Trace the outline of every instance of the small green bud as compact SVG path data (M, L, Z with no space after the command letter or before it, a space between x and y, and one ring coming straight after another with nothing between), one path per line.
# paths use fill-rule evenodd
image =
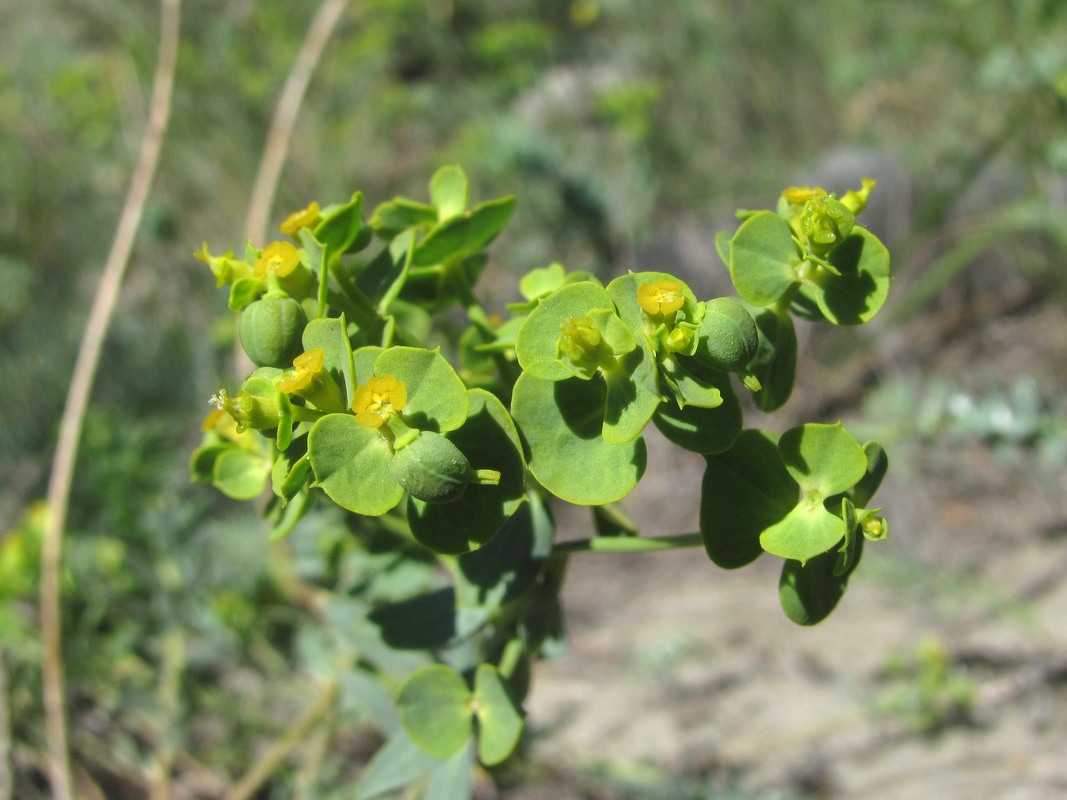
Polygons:
M814 252L821 253L842 241L849 236L855 224L855 213L847 206L832 196L824 194L810 198L805 204L800 219L802 231L812 244Z
M452 502L460 498L470 483L496 485L499 481L500 473L489 470L474 470L467 459L455 444L441 435L430 431L423 431L415 439L395 453L391 466L393 477L414 497L430 504L440 504Z
M285 368L291 365L294 358L302 352L301 336L307 323L307 318L300 304L293 298L286 296L272 296L268 294L261 299L249 305L242 314L240 326L240 341L247 355L256 365Z
M705 311L701 324L698 346L695 354L696 358L708 366L720 371L741 373L757 354L758 344L758 332L752 317L739 301L730 297L722 297L707 301Z

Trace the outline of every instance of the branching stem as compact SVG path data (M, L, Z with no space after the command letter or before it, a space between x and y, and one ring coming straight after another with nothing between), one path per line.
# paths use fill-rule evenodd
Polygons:
M559 543L553 547L553 555L571 554L579 552L628 553L636 553L661 551L703 546L702 538L698 532L658 537L618 536L602 536Z

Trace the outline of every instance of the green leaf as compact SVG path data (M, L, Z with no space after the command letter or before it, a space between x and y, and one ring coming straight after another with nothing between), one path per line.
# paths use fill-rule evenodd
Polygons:
M602 286L592 281L584 281L565 285L541 301L537 307L529 314L516 335L516 354L520 365L524 371L541 380L554 381L564 380L572 377L574 373L563 364L557 353L557 348L561 335L561 328L569 319L585 317L595 310L614 310L614 305L610 296Z
M406 229L426 225L434 225L438 220L438 211L431 205L421 203L401 197L396 197L390 201L380 204L375 210L370 221L371 227L381 236L386 239L390 239Z
M467 418L469 401L466 386L448 362L437 351L420 348L395 346L382 351L375 361L374 374L378 376L389 375L404 382L407 390L407 405L403 412L403 417L412 427L442 433L458 428Z
M853 503L859 507L866 507L881 484L888 470L888 457L883 447L875 441L869 441L862 446L867 460L867 466L864 476L852 489L851 493Z
M618 369L605 372L604 377L607 388L602 433L605 441L615 444L624 444L638 438L662 402L657 389L657 372L655 362L647 348L639 347L620 357Z
M724 402L724 392L730 388L729 380L723 372L714 371L695 359L677 355L663 359L662 370L670 386L675 404L680 407L696 406L707 409L715 409Z
M482 548L462 555L455 562L457 603L463 607L484 609L492 617L502 605L523 597L537 579L553 545L555 527L541 494L530 492L528 500L511 516L497 535Z
M560 498L579 505L596 505L617 501L629 493L643 474L646 461L645 445L641 437L622 444L608 443L602 436L606 390L603 382L598 380L585 381L577 378L556 382L540 380L524 372L515 384L512 401L512 414L529 448L529 466L532 473L545 488Z
M465 609L463 614L457 613L456 594L453 587L444 587L403 600L379 606L368 615L368 620L379 628L384 642L394 649L419 650L440 650L468 637L484 625L488 617L486 613L471 613L472 609Z
M772 305L785 295L798 281L795 267L801 262L789 223L777 214L769 211L759 211L748 217L738 229L730 244L730 270L733 282L738 294L746 301L760 307Z
M729 450L706 458L707 465L703 479L700 512L700 531L707 553L713 562L724 568L737 568L752 562L761 554L760 535L764 529L779 522L787 516L797 503L798 487L786 469L772 434L756 430L746 430L741 433Z
M465 173L461 167L455 165L443 166L433 175L429 186L431 201L436 208L439 221L445 221L461 214L465 211L469 198L469 183Z
M393 734L368 762L354 789L356 800L370 800L403 787L428 774L441 762L417 746L405 730L401 728Z
M413 534L420 543L438 553L457 554L476 549L490 541L525 500L525 465L518 433L510 416L500 401L483 389L470 390L469 414L464 424L447 436L467 458L473 469L497 470L500 474L500 482L496 485L470 484L458 500L443 504L431 504L408 497L408 520Z
M759 540L764 550L775 555L805 563L810 559L828 551L843 539L847 531L846 522L825 507L821 496L806 495L783 520L763 530Z
M553 263L545 267L533 269L521 278L519 284L519 292L528 300L533 301L549 295L565 284L565 269L560 263Z
M757 377L762 387L759 392L754 393L754 401L760 410L768 413L777 410L787 401L792 392L795 380L797 357L797 341L794 323L788 312L779 313L770 308L759 309L754 306L750 308L760 338L756 355L749 365L749 371Z
M867 469L867 456L858 442L840 423L832 424L808 424L795 427L787 431L781 436L778 446L787 469L806 494L818 495L819 503L832 495L850 489L863 478Z
M323 210L323 217L313 231L314 237L322 246L327 260L333 256L347 251L356 241L363 227L362 206L362 192L356 192L348 203Z
M815 289L814 296L821 312L830 322L840 325L855 325L867 322L879 311L887 298L890 286L890 257L888 251L879 239L864 228L857 228L828 254L826 259L842 274L828 277Z
M359 269L356 279L356 286L382 313L401 288L407 277L412 239L412 233L403 236L397 235L391 242L389 247L384 248L371 260Z
M308 454L318 487L340 506L356 513L372 516L384 514L398 504L403 496L403 490L389 471L393 455L390 445L376 430L360 425L351 414L329 414L318 420L308 434Z
M343 412L350 408L356 385L351 343L346 332L346 322L343 315L338 318L320 318L311 320L305 328L302 337L302 345L305 352L319 347L325 351L323 369L328 372L336 385L344 389L343 407L327 407L319 406L321 410L328 412Z
M472 695L462 675L444 664L433 664L419 669L409 677L401 687L396 703L403 727L411 738L423 751L436 758L445 759L460 751L472 736Z
M272 468L271 461L262 455L235 448L227 448L214 459L212 481L217 488L229 497L240 500L249 500L258 497L264 490Z
M354 373L357 385L367 382L370 377L374 376L374 366L377 359L385 349L378 346L365 346L356 349L353 353L353 357Z
M235 311L244 309L257 299L265 290L265 284L262 278L249 276L237 279L231 286L228 303L228 309Z
M477 667L474 683L474 707L479 726L478 730L479 758L484 765L493 766L503 761L512 753L520 738L524 721L522 711L512 699L496 668L489 664L483 663Z
M293 462L287 455L283 454L276 459L272 469L272 489L275 494L286 501L291 500L304 486L311 475L309 462L306 453Z
M720 403L714 408L691 404L681 408L672 400L659 406L652 421L668 440L688 450L707 455L725 452L732 446L741 432L743 423L741 406L726 374L708 375L708 384L716 388L719 394Z
M814 625L826 618L834 609L846 590L849 578L859 563L863 547L863 537L857 537L856 548L851 562L844 574L834 575L838 553L827 552L813 558L804 565L794 560L787 560L783 565L779 586L779 597L781 605L788 618L799 625Z
M442 763L438 764L431 772L421 800L465 800L474 796L474 743L472 739L466 746Z
M492 241L507 224L515 208L515 197L505 197L478 205L464 215L453 217L436 225L416 247L413 257L413 266L426 267L443 263L448 260L465 257L480 251Z
M723 264L728 268L730 264L730 250L731 234L727 231L719 231L714 238L715 249Z

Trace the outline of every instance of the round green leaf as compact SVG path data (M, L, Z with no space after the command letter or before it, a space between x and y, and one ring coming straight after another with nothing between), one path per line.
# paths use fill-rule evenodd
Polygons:
M605 309L614 310L614 305L606 290L599 284L590 280L565 285L541 301L525 320L516 336L516 354L520 365L524 371L539 379L547 381L557 381L571 378L574 374L557 358L557 345L561 335L561 327L568 319L586 316L593 310Z
M709 384L716 383L721 403L712 408L690 405L680 408L673 400L661 405L653 417L653 422L666 438L685 449L702 454L716 454L728 450L733 444L742 430L742 411L737 397L730 384L729 376L721 372L710 378Z
M444 221L465 212L469 197L469 186L468 179L463 169L456 165L448 165L437 170L431 179L429 187L431 200L437 211L439 220Z
M806 494L818 495L819 502L834 494L848 490L863 478L867 469L867 456L859 442L840 424L816 424L812 423L792 428L781 436L778 446L787 469Z
M330 414L319 419L308 434L308 455L317 485L340 506L356 513L372 516L384 514L398 504L403 496L403 489L392 476L390 469L393 454L390 445L376 430L360 425L351 414Z
M759 211L747 218L738 229L730 244L730 272L736 290L743 299L757 306L763 307L775 303L797 283L796 266L801 262L789 223L784 218L770 211Z
M515 384L512 401L512 414L528 446L530 470L543 486L561 499L580 505L598 505L617 501L630 492L643 474L646 462L646 450L641 437L623 444L608 443L602 436L606 390L601 380L586 381L576 378L555 382L538 379L524 372Z
M761 554L760 533L766 528L779 522L787 516L797 502L798 488L783 464L772 434L756 430L742 431L729 451L706 457L707 465L703 479L700 512L700 531L707 553L713 562L724 568L737 568L752 562Z
M419 668L401 687L396 703L401 722L411 739L425 752L437 758L445 759L457 752L472 738L472 696L462 676L450 667L442 664L434 664Z
M807 494L785 518L764 530L759 539L762 548L768 552L784 558L796 560L803 564L813 557L823 554L842 540L846 533L846 520L825 509L822 496Z
M442 433L456 429L463 424L468 412L468 397L465 385L448 362L437 351L419 348L395 346L382 351L375 362L374 374L391 376L404 382L407 390L407 404L403 411L404 420L412 427Z
M490 766L500 763L510 755L519 741L524 722L522 711L512 699L496 668L489 664L483 663L477 666L474 684L474 703L475 715L478 721L479 757L483 764Z
M781 605L788 618L799 625L814 625L826 618L834 609L846 590L849 578L859 562L863 546L863 537L857 537L856 549L850 564L842 575L834 575L837 553L829 552L815 557L803 565L798 561L788 559L783 565L779 586L779 597Z
M607 388L602 434L606 442L624 444L637 438L642 432L656 410L662 402L656 386L657 375L656 364L647 348L639 347L619 358L619 368L605 373L604 377Z
M890 286L890 257L888 251L880 240L864 228L857 228L828 254L827 259L841 274L837 276L830 276L813 292L819 308L828 320L837 325L852 325L866 323L879 311L886 299Z
M408 521L415 538L430 549L440 553L459 554L478 548L488 542L521 505L525 497L525 466L518 433L506 409L496 397L483 390L470 390L470 409L466 422L458 429L449 433L447 438L461 450L474 469L497 470L500 474L500 482L496 485L470 484L456 501L443 504L430 504L408 497Z
M212 479L215 486L229 497L240 500L248 500L259 496L263 492L273 464L264 455L250 452L232 447L222 451L214 461Z

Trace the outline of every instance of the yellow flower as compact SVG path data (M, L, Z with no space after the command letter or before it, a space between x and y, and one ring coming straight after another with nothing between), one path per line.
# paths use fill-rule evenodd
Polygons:
M301 228L312 227L319 221L320 205L316 202L311 202L307 207L291 214L283 221L279 227L280 232L288 234L295 237Z
M407 391L404 382L390 376L375 376L356 389L351 408L355 412L357 422L369 428L380 428L394 414L404 409L407 404Z
M820 187L791 187L786 189L782 193L782 197L791 205L801 206L814 197L828 194L826 190Z
M298 252L294 245L288 242L278 241L270 244L262 250L260 257L254 265L254 272L256 277L265 277L270 271L280 277L284 277L293 271L299 262Z
M643 284L638 288L637 295L638 304L647 313L651 315L665 315L675 312L683 306L685 299L679 284L669 281L657 281Z
M310 387L316 378L322 373L325 355L325 350L321 348L314 348L303 353L294 359L295 372L288 374L276 383L278 390L287 394L298 393Z

